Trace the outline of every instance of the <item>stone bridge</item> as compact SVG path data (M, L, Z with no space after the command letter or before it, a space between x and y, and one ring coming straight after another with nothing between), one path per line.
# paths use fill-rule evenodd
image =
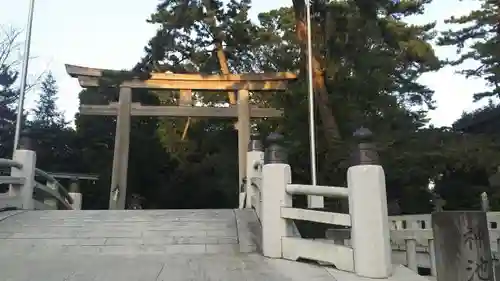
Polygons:
M277 281L322 280L353 281L372 280L427 281L428 279L415 273L413 258L408 259L408 268L393 262L390 238L390 226L387 208L384 171L381 166L365 158L347 171L347 187L292 184L291 167L279 158L284 153L269 153L265 163L262 147L254 145L248 153L245 185L240 191L240 209L234 210L81 210L81 193L67 191L50 175L36 168L36 154L29 150L17 150L13 160L0 159L0 165L11 169L10 176L0 177L0 183L9 184L9 192L0 195L0 261L1 280L18 281L118 280L122 281L185 280L258 280ZM339 239L308 239L301 236L294 223L298 220L340 226L349 231L348 243ZM349 201L349 214L293 207L292 195L310 195L322 201L325 196ZM277 141L269 146L277 151L281 151ZM37 181L41 176L46 183ZM368 146L360 144L360 149ZM366 158L366 153L359 153Z
M364 280L351 273L336 270L332 267L304 262L265 258L260 253L260 224L254 210L186 210L64 211L60 210L40 211L17 210L0 212L0 270L3 281L113 281L129 281L240 280L298 281L306 280L323 281ZM409 281L426 280L401 266L395 266L394 274L389 280L402 280Z

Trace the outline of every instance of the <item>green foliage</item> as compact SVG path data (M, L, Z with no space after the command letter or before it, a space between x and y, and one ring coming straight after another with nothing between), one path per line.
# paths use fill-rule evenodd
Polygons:
M480 198L481 192L486 192L493 198L497 197L499 194L496 188L489 187L488 178L489 174L484 169L474 169L466 172L462 171L450 171L440 177L436 184L436 190L446 201L445 209L452 210L481 210ZM491 199L490 203L490 207L497 208L499 207L498 203Z
M16 117L15 105L18 95L18 91L13 88L13 83L16 81L18 73L10 68L9 66L2 64L0 67L0 158L8 157L12 155L14 132Z
M495 118L496 120L500 114L500 105L496 104L490 99L488 105L477 109L470 112L463 112L462 116L457 120L453 123L453 127L459 130L464 130L468 132L474 132L479 130L481 133L498 134L500 133L497 128L497 122L495 122Z
M203 74L221 73L220 63L217 56L217 50L222 47L230 70L236 72L250 72L254 69L251 63L242 64L241 61L250 62L255 59L248 51L257 28L248 19L249 1L231 1L225 5L220 1L164 1L158 6L157 12L151 15L149 22L162 25L146 48L146 55L134 69L149 72L164 72L168 71L182 73L199 72ZM187 141L180 139L186 120L182 118L163 118L158 120L157 136L164 150L177 164L177 168L169 171L171 178L162 181L163 188L162 193L169 192L164 201L165 206L182 208L189 207L234 207L237 200L237 141L232 120L200 120L192 119ZM194 92L195 101L210 105L224 103L227 93ZM152 104L174 104L178 93L171 92L158 93L158 100ZM215 200L205 200L209 197ZM214 183L207 186L207 182Z
M67 125L67 123L64 119L63 113L58 111L56 103L58 90L55 78L53 77L52 73L49 72L44 80L41 85L41 90L37 104L36 108L33 111L33 126L48 128L49 127L63 127Z
M88 185L82 188L83 202L85 208L94 209L106 209L108 205L114 142L116 121L110 116L89 116L77 114L75 118L76 132L76 137L75 146L79 162L75 172L92 173L99 175L99 181L94 185ZM108 104L108 100L115 100L118 92L111 88L107 88L105 92L101 89L86 89L79 93L80 104Z
M438 43L447 46L455 46L460 56L458 59L449 62L453 65L459 65L469 60L474 61L480 65L471 68L462 70L461 73L467 77L484 79L488 84L489 90L475 93L474 99L479 100L485 97L500 97L500 88L499 84L500 80L500 34L498 31L500 27L499 15L500 5L499 1L481 0L481 7L464 16L450 18L446 22L450 24L456 24L462 27L457 30L451 29L443 33Z
M402 21L406 16L421 13L427 1L401 1L396 5L387 3L364 10L360 7L363 1L326 4L316 3L313 20L313 37L316 48L324 59L326 83L334 111L344 136L349 135L359 126L366 126L374 131L387 177L389 200L398 199L404 212L430 212L428 185L430 179L434 179L443 174L452 173L457 178L467 174L469 178L467 182L472 184L475 178L468 173L489 173L499 163L498 144L491 136L464 135L446 128L422 129L428 122L426 115L428 109L433 109L432 90L419 83L418 79L423 73L438 70L442 65L430 45L436 34L433 23L421 26L409 25ZM308 182L308 138L303 132L307 130L307 103L305 86L294 85L293 90L276 100L274 104L284 106L286 115L282 129L291 141L291 161L295 174L295 179ZM300 68L301 62L295 37L294 23L291 9L283 8L260 15L263 41L271 42L272 49L266 46L270 56L263 56L259 62L271 69L277 65L289 67L286 63L274 63L271 58L289 58L288 63L295 62L291 68ZM325 154L325 143L319 143L320 182L326 184L345 184L345 170L350 149L350 141L347 137L336 150L336 155ZM368 9L377 9L377 17L367 17ZM473 184L481 186L485 182L483 177ZM450 201L450 206L463 206ZM288 51L294 45L294 52Z
M436 36L433 23L418 26L405 23L406 17L421 13L429 0L421 1L358 0L354 1L313 1L313 34L314 55L320 65L331 108L344 138L333 143L318 138L319 183L327 185L346 185L345 174L354 145L351 132L362 126L372 129L386 173L389 201L399 201L403 213L429 212L431 195L427 188L430 179L436 182L436 190L448 202L447 208L474 208L470 198L487 189L485 178L499 163L500 144L490 135L470 135L454 129L428 127L427 111L434 108L433 91L418 81L421 75L439 69L443 64L436 56L430 43ZM214 74L222 72L217 52L222 47L231 72L258 72L299 71L299 77L284 93L251 93L251 102L257 106L283 108L286 116L279 120L253 120L262 136L276 130L285 134L295 183L309 183L309 154L307 80L304 72L306 65L297 36L294 10L286 7L260 14L258 25L248 19L249 0L226 2L216 0L198 1L165 0L160 3L148 21L160 27L145 49L146 54L132 70L107 73L99 88L83 90L80 94L80 104L107 104L118 100L118 91L115 86L125 79L133 77L146 78L152 72L165 72ZM138 193L145 197L145 208L204 208L235 207L238 198L237 137L232 120L192 120L187 139L180 140L186 120L182 118L133 117L128 175L128 194ZM71 172L96 173L101 176L97 184L83 187L85 208L106 208L108 203L116 119L110 116L76 116L76 132L61 126L40 126L47 120L59 120L55 105L55 80L44 82L44 95L35 114L39 131L33 133L45 142L40 155L45 166L53 162L64 163ZM134 90L133 101L148 105L173 105L179 95L173 91ZM211 105L224 104L227 93L193 92L196 102ZM316 120L317 135L322 133L322 120ZM475 119L475 114L466 118Z
M231 1L225 5L220 0L196 1L166 0L159 4L156 13L152 14L148 22L155 24L161 24L161 27L150 41L146 49L147 55L138 66L142 68L159 71L214 73L219 68L216 53L216 44L223 44L226 53L229 57L229 65L230 69L238 68L238 64L233 61L239 54L240 50L251 43L255 27L251 23L248 18L249 1Z
M58 91L57 82L50 71L42 82L36 107L32 110L32 120L27 123L27 127L28 135L32 140L37 156L37 167L50 172L75 172L71 170L74 165L76 159L74 158L75 154L74 148L75 132L72 128L68 127L69 123L65 121L63 113L59 111L56 104Z
M456 47L459 58L447 62L454 66L459 66L466 62L474 62L473 66L459 71L468 78L479 78L484 79L489 87L486 91L474 93L474 101L489 97L499 97L500 91L499 83L500 79L499 63L500 59L500 39L498 31L500 27L498 19L500 5L497 1L481 0L479 8L463 16L450 18L446 22L451 25L458 25L458 28L453 28L445 32L440 36L438 44L445 46L452 46ZM473 197L477 203L480 192L487 191L494 199L490 201L494 207L498 208L498 202L499 192L490 189L485 179L495 170L498 163L497 156L499 145L498 117L499 113L498 106L491 102L486 106L468 113L464 113L460 119L454 122L453 126L456 130L464 132L469 141L474 142L475 149L468 149L463 153L469 157L473 155L484 162L473 168L471 172L465 174L459 171L453 171L453 176L447 179L448 185L453 186L453 191L442 191L449 197L454 199L451 208L467 208L472 202L465 198Z
M420 127L428 122L425 116L427 107L433 109L432 91L417 81L421 74L439 69L440 63L428 42L434 37L433 24L421 26L408 25L396 19L394 13L376 20L385 24L385 38L378 27L373 28L362 16L355 5L350 2L337 2L316 8L321 11L316 11L314 40L319 51L325 59L324 65L326 81L335 114L344 129L343 135L349 135L354 129L362 124L368 126L369 120L382 119L400 121L405 119L393 118L398 114L414 120L416 127ZM261 26L259 36L261 45L256 51L261 54L259 62L263 69L282 71L301 68L300 59L296 36L292 10L288 7L259 15ZM303 101L305 97L305 88L300 88L303 92L295 91L294 101ZM395 127L406 128L409 124L400 124ZM397 10L398 14L410 12ZM302 75L301 80L306 78Z
M375 132L388 180L390 197L410 203L416 195L426 202L429 195L426 189L429 180L450 169L468 169L472 166L491 167L490 157L483 158L494 148L488 146L483 149L486 140L466 140L460 135L445 129L422 129L427 123L426 111L434 108L431 90L417 81L426 72L438 70L442 64L435 54L429 42L435 38L434 24L410 25L403 21L407 16L421 14L427 1L373 1L335 2L313 1L313 37L316 55L320 58L325 72L325 81L334 113L340 124L341 135L349 136L358 126L367 126ZM259 14L259 25L254 25L246 19L247 2L227 4L232 8L224 10L221 2L177 1L164 1L149 21L162 26L146 48L147 55L136 68L148 71L219 73L215 51L218 43L223 44L231 71L294 71L306 68L295 31L296 20L292 8L283 8ZM256 105L285 108L285 117L277 122L255 121L263 135L276 128L287 135L291 164L294 168L294 182L309 182L308 147L307 98L306 77L301 73L298 81L291 86L289 91L272 95L253 93L251 98ZM352 144L348 136L335 147L335 154L328 153L327 143L319 141L320 182L324 184L345 184L345 173ZM198 138L203 138L205 142L213 142L206 134L213 132L211 138L222 132L212 131L214 123L198 122L190 130L191 136L187 143L174 151L174 158L180 161L179 174L189 175L182 171L193 168L192 157L201 153L207 155L206 159L196 157L201 165L213 166L208 153L196 143ZM158 134L169 137L163 140L165 147L175 147L183 124L182 119L164 121ZM209 104L223 98L219 95L197 95L199 100ZM407 204L406 212L424 211L421 207L427 204ZM485 150L466 157L461 154L471 150ZM206 169L200 169L198 175L209 176ZM229 157L215 165L222 170L221 163L229 161ZM425 148L415 153L414 147ZM228 190L235 185L228 183ZM318 119L318 135L321 127Z
M12 156L14 133L16 121L16 110L19 92L14 86L19 74L15 65L14 56L17 49L17 40L19 32L13 29L5 28L1 25L0 34L0 158L8 158Z
M428 108L433 108L432 91L416 80L424 73L438 69L441 65L429 43L434 37L433 24L421 26L409 25L398 19L404 14L412 14L415 8L401 6L369 22L354 2L334 2L314 6L313 28L313 38L316 49L324 59L325 79L333 109L342 131L341 135L348 136L358 127L365 126L374 131L381 148L382 156L390 184L390 196L401 196L397 190L402 186L410 184L419 188L425 188L429 178L437 172L422 168L418 172L419 180L405 178L405 170L413 169L416 161L424 163L423 159L409 160L405 153L416 144L407 142L408 135L416 135L417 142L426 142L426 138L418 138L416 131L427 123L426 113ZM261 45L251 50L261 55L258 62L262 69L280 71L304 69L295 32L295 19L291 8L282 8L259 15L260 22L259 35ZM290 142L290 159L295 174L293 178L299 182L309 182L308 159L308 137L304 132L308 130L306 76L301 75L297 84L292 86L288 92L276 95L271 101L272 106L285 108L285 117L280 124L281 131L285 132ZM352 145L349 136L338 146L334 155L325 153L327 149L325 142L318 141L320 182L324 184L345 185L345 174ZM397 155L406 155L405 161L401 160ZM378 22L374 27L373 21Z

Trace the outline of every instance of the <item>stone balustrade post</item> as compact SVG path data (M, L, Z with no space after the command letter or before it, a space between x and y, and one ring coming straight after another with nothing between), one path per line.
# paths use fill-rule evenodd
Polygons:
M355 273L359 276L370 278L387 278L392 275L392 268L389 223L386 193L385 176L383 168L379 165L378 156L374 145L371 141L372 135L371 131L365 128L360 128L354 133L354 137L357 141L357 145L353 155L353 165L348 170L347 175L349 195L349 207L352 228L351 238L354 255L354 261Z
M264 162L264 149L263 144L258 133L253 133L250 137L250 141L248 147L247 158L246 173L247 177L246 181L245 190L240 192L245 192L245 206L246 208L259 207L257 206L252 206L252 199L256 193L261 192L257 189L261 188L262 169ZM253 185L258 185L258 188L257 188Z
M481 200L481 210L485 212L489 212L490 210L490 205L488 197L488 194L486 192L482 192L480 196Z
M13 160L21 164L22 168L20 169L15 167L11 168L11 176L16 177L23 178L25 182L21 185L11 185L9 189L9 195L19 197L20 202L18 207L24 209L34 209L34 202L33 195L35 184L36 155L34 151L30 150L23 149L19 149L14 152Z
M292 207L292 196L286 192L286 186L291 183L291 169L287 162L287 154L285 148L282 146L283 136L276 133L271 133L267 139L267 147L265 151L262 181L261 195L262 201L261 205L262 209L261 221L262 227L262 250L264 256L272 258L282 258L282 248L281 237L293 236L293 227L291 223L281 217L281 207Z
M78 180L72 180L70 184L68 195L73 199L73 205L72 203L73 210L81 210L82 206L82 195L80 192L79 187Z

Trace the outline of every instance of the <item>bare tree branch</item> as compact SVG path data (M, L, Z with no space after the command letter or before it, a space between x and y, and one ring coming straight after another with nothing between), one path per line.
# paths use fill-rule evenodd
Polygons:
M0 65L10 68L14 67L22 61L19 59L13 59L14 52L20 51L21 44L19 42L19 37L22 32L12 27L0 26Z
M20 41L20 36L23 32L19 29L12 27L13 26L0 25L0 66L4 69L16 72L19 72L19 68L22 63L22 59L23 55L21 50L22 44ZM38 85L39 85L42 79L46 75L47 69L41 73L37 75L34 81L29 82L26 88L26 92L28 92ZM36 58L35 56L29 58L30 61Z

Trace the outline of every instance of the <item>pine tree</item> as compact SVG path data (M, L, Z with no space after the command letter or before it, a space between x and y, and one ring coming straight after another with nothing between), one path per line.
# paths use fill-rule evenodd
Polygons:
M150 41L145 49L146 55L134 69L149 72L201 73L208 74L243 72L252 72L251 63L241 63L255 60L248 51L256 32L256 27L248 20L249 0L232 0L225 4L219 0L198 1L192 0L163 0L157 7L157 11L152 14L148 22L161 25L161 27ZM189 123L191 128L199 120L192 120L188 122L183 118L170 118L161 125L162 137L166 147L172 148L182 141L181 147L172 150L177 151L184 150L185 140L182 136ZM193 98L206 104L224 102L224 96L228 96L227 101L233 105L236 101L234 91L227 93L211 93L195 92ZM172 96L160 95L161 103L168 104L174 102ZM223 121L225 125L231 121Z
M241 60L241 52L252 43L256 31L255 27L248 18L248 11L250 7L250 0L233 0L225 5L219 0L198 1L190 0L164 0L158 5L156 13L152 14L148 22L155 24L161 24L161 28L151 40L146 48L146 56L137 67L144 70L153 71L194 72L209 73L240 71L238 60Z
M14 133L16 122L16 110L19 92L14 86L19 74L15 66L15 62L13 58L14 54L17 50L17 40L20 32L11 28L2 26L0 30L0 158L3 157L10 158L12 155Z
M56 101L57 103L57 95L58 91L57 82L50 71L41 85L41 92L39 98L38 103L36 107L33 111L34 117L33 125L36 126L45 128L52 127L59 127L61 128L67 125L67 123L64 118L64 116L57 108Z
M457 24L464 27L458 30L449 30L443 33L439 40L439 44L445 46L455 46L459 55L458 59L449 62L453 65L460 65L466 61L472 60L479 63L479 67L470 68L459 71L467 77L478 78L484 79L489 87L488 91L478 92L473 95L476 101L486 97L500 97L500 23L499 19L500 15L500 3L496 0L480 0L481 4L480 8L472 11L467 15L460 17L453 17L445 21L450 24Z
M7 157L8 159L11 155L13 146L14 132L16 120L16 112L15 108L18 95L18 91L12 87L17 78L18 74L19 73L4 64L0 64L0 158Z
M75 132L72 128L68 127L63 115L58 109L56 105L58 89L56 80L53 75L49 72L41 84L41 89L36 107L32 110L33 120L28 123L28 128L29 136L33 141L34 149L37 154L37 167L41 168L48 171L64 171L73 172L75 168L74 158L74 140Z

